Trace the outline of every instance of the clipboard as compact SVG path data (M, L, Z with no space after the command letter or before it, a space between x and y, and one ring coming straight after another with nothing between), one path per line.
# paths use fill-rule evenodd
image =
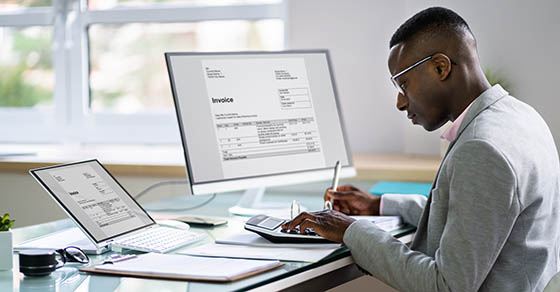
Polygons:
M125 260L113 262L109 261L96 265L78 269L83 272L119 276L126 276L144 278L173 280L188 281L221 282L230 282L245 278L277 268L285 264L278 261L268 261L243 259L221 258L202 257L172 254L163 254L149 253L128 258ZM184 265L183 269L177 268L177 272L169 272L169 270ZM202 268L200 263L204 263ZM195 272L189 272L190 269ZM204 270L213 272L204 272Z

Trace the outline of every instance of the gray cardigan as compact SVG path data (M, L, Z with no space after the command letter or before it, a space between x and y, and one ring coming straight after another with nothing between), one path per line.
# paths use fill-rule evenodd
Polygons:
M560 189L559 178L560 170L557 150L548 126L532 107L512 97L497 84L479 96L469 109L459 129L457 138L450 146L437 174L429 197L401 195L385 195L383 202L383 215L402 215L405 221L417 227L416 236L410 248L369 222L360 220L351 224L344 234L344 242L350 249L355 262L374 276L401 291L541 291L559 268Z

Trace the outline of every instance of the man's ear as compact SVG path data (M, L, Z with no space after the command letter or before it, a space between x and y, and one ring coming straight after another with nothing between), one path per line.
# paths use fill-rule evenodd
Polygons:
M451 65L451 61L448 56L442 53L437 53L435 54L434 54L431 60L432 64L436 67L434 67L441 81L447 79L452 69Z

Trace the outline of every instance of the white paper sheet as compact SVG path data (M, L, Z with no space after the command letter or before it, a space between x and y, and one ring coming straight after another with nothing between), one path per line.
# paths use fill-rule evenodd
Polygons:
M200 256L219 257L244 258L257 259L271 259L291 261L316 262L327 256L339 248L340 247L324 248L315 248L271 247L248 246L224 244L208 244L185 250L178 251L181 254L196 255Z
M329 249L341 247L341 244L337 243L273 243L257 234L252 232L244 231L237 234L221 239L217 239L214 243L220 244L224 244L245 245L249 246L272 247L286 247L309 248L325 248Z
M353 218L359 220L366 220L370 221L374 223L380 228L385 231L389 232L400 228L403 226L403 222L401 217L399 216L350 216Z
M148 253L129 260L98 266L95 269L143 273L172 275L194 277L204 279L227 279L276 265L278 261L247 260L241 259L219 258L200 257L171 254L164 254Z

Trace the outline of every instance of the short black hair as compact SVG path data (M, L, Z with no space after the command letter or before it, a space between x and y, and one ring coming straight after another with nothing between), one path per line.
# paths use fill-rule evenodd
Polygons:
M419 35L426 33L441 33L453 31L458 32L467 31L474 37L468 25L464 19L456 13L449 9L441 7L431 7L419 12L410 18L399 27L393 35L389 44L389 48L391 48L397 44L408 41Z

